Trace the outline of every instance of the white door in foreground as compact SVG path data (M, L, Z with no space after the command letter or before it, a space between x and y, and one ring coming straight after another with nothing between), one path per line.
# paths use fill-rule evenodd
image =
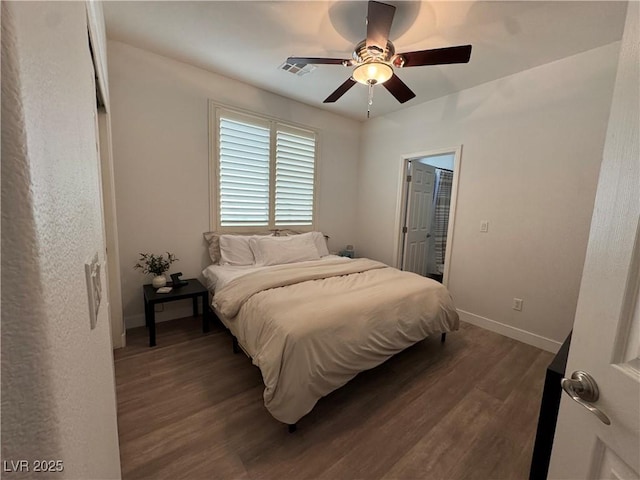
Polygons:
M594 478L619 479L640 478L640 318L638 301L640 280L640 238L639 231L640 209L639 87L640 83L638 64L640 3L633 1L628 3L628 10L594 211L566 373L567 378L578 369L591 375L599 388L599 399L590 403L610 420L610 425L564 393L561 403L549 474L550 479L589 479Z

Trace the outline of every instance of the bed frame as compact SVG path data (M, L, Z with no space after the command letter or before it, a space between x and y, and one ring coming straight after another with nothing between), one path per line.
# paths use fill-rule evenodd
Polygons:
M252 358L241 345L238 341L236 337L232 334L230 330L227 329L230 334L231 334L232 338L232 350L234 354L243 353L249 358ZM289 434L290 433L294 433L297 429L297 424L287 424ZM445 343L447 333L443 332L441 335L441 343Z
M221 319L219 314L213 306L212 307L213 292L209 292L209 299L208 303L214 318L223 325L232 337L232 350L235 355L242 352L249 358L251 359L251 357L230 330ZM289 229L275 229L271 231L274 236L280 236L284 232L285 234L290 233L298 234L302 232ZM287 424L289 433L294 433L297 429L297 424ZM445 342L447 333L444 331L441 335L441 343ZM326 240L329 240L329 236L325 234L324 236Z

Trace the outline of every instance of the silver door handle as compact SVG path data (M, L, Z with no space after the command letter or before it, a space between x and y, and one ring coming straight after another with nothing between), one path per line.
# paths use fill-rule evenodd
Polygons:
M561 385L564 391L575 401L596 415L604 424L609 425L611 424L610 420L607 415L591 404L599 399L599 392L597 384L591 375L583 371L574 371L570 379L566 378L562 378Z

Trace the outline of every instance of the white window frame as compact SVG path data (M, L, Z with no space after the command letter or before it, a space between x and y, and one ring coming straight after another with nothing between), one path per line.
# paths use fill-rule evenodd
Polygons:
M281 120L277 118L259 114L221 104L210 100L209 106L209 174L210 212L210 229L219 232L235 232L239 233L281 230L293 230L301 232L314 231L317 221L319 157L320 131L311 127ZM221 116L242 121L254 121L259 124L268 124L270 129L269 176L269 218L267 226L221 226L219 188L220 165L219 160L219 124ZM311 133L315 136L315 149L312 218L312 225L291 225L275 226L275 203L276 133L279 126L282 130L290 132Z

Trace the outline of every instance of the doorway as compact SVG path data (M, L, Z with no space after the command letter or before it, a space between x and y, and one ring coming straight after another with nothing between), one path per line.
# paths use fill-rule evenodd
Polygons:
M105 299L104 306L107 310L110 323L112 348L123 348L126 344L126 332L123 319L117 225L116 220L115 190L113 164L111 121L107 83L106 62L106 39L103 35L103 26L101 22L102 12L102 7L94 2L87 2L87 8L88 46L93 65L94 75L94 86L96 94L94 115L96 134L96 146L98 158L100 164L99 177L101 196L101 209L103 213L103 234L105 245L103 268L106 282L103 283L105 290Z
M451 253L448 247L452 245L458 177L460 166L461 147L414 154L402 158L402 186L400 190L401 213L399 217L398 268L432 278L446 285L448 281Z

